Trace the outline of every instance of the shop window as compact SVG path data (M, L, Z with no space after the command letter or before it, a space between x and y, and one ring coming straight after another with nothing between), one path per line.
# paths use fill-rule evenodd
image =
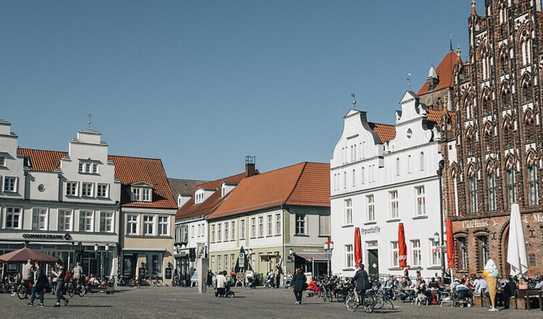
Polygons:
M489 258L489 245L488 238L485 234L476 238L477 248L478 270L482 271L484 268Z

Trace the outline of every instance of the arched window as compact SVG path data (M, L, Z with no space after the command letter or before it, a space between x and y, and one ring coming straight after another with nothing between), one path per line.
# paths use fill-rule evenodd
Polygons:
M352 169L352 186L353 188L356 187L356 169Z
M460 270L467 270L468 268L468 250L467 241L465 237L461 237L456 239L457 255L457 268Z
M468 184L469 204L469 211L472 215L476 213L478 209L477 200L477 179L475 175L475 173L468 178Z
M529 206L537 206L538 204L539 195L538 174L538 168L536 164L534 163L529 164L529 165L527 169L528 177L528 202Z
M533 62L532 61L532 55L531 48L532 42L531 37L528 31L525 31L522 37L521 42L521 46L522 66L526 66Z
M489 212L493 212L497 210L497 191L496 174L493 168L492 170L488 172L487 179L487 205Z
M478 270L483 270L490 256L489 250L488 237L487 235L481 235L476 237L477 250Z
M514 168L512 167L511 167L507 169L506 176L507 201L508 207L511 207L511 204L516 203L517 199L516 184L515 186L516 180L516 173Z
M507 6L505 2L501 2L499 5L499 24L503 24L507 21L508 17L507 12Z
M528 75L526 75L523 80L522 85L522 93L524 100L525 103L531 102L532 92L531 82Z

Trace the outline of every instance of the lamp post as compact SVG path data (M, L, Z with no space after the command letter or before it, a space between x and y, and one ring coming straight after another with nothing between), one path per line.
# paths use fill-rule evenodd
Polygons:
M328 237L328 239L324 244L324 250L327 257L328 263L328 276L331 276L331 260L332 252L334 248L334 243Z

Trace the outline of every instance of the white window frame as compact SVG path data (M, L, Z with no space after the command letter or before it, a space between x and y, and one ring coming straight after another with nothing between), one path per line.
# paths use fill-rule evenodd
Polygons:
M250 238L252 239L256 238L256 218L254 217L253 216L250 220Z
M95 212L92 210L80 210L79 213L79 231L82 232L94 232L95 228L95 220L94 215L95 217ZM88 228L85 226L90 226L90 229L86 229ZM86 223L90 220L90 224Z
M215 224L211 224L213 225L210 225L210 230L211 232L210 237L210 241L211 243L215 243L216 241L216 228Z
M280 214L275 214L275 236L281 236L282 230L281 224L282 226L281 214L279 213Z
M230 237L230 230L229 223L228 221L224 223L224 242L225 242L229 241Z
M133 235L131 236L138 235L140 232L139 227L140 229L139 222L139 214L127 214L126 221L126 226L127 224L126 231L127 235ZM136 226L135 227L134 231L132 231L132 225Z
M298 214L296 214L295 217L295 234L298 235L306 235L307 233L307 228L306 215Z
M240 240L244 240L246 235L245 232L246 231L245 226L245 219L241 219L240 221L239 234L240 232L239 237Z
M373 222L376 220L375 211L375 196L372 194L366 196L367 206L367 217L369 222Z
M218 223L217 226L217 234L216 239L217 237L217 242L221 242L223 241L222 232L222 223Z
M17 193L18 191L18 177L14 176L4 176L2 185L3 187L3 192L8 193ZM12 181L12 183L10 183L10 186L8 190L8 181Z
M101 198L109 198L109 184L105 183L98 183L97 186L96 197ZM103 190L103 195L101 194L102 192ZM105 189L102 188L106 187L105 188Z
M270 214L266 216L267 222L267 235L268 237L273 236L273 215Z
M352 214L353 210L352 203L352 199L349 198L344 200L344 225L352 225Z
M161 215L159 216L158 217L158 236L169 236L170 232L170 220L169 216Z
M71 231L73 230L74 218L74 212L73 210L65 209L59 209L58 211L57 222L58 222L57 226L57 230L60 231ZM69 217L69 223L66 223L66 221ZM67 225L70 227L65 227Z
M94 183L90 182L82 182L81 193L81 197L85 197L90 198L94 197ZM87 195L86 190L89 190L84 186L90 186L90 194L88 194Z
M155 215L144 214L146 215L143 215L143 230L142 234L145 236L156 236L155 225L156 220ZM148 226L151 225L151 233L148 232ZM151 220L145 220L149 218L150 216Z
M143 187L141 193L141 197L142 195L141 201L147 202L151 202L152 200L152 189L148 187Z
M109 233L113 233L114 231L114 219L115 213L111 211L100 211L99 228L100 232ZM105 224L101 223L105 221ZM108 227L106 226L109 226L109 230L107 229Z
M264 218L263 216L259 216L258 219L258 236L259 238L263 238L265 236L264 231Z
M399 199L398 190L392 190L394 191L389 191L390 211L390 217L391 219L395 219L399 218Z
M67 182L66 183L66 189L65 193L67 197L77 197L79 193L79 182L73 181L69 181ZM72 191L73 189L73 193ZM73 186L75 187L72 187Z
M425 189L424 185L420 185L415 187L416 202L415 211L416 216L426 216L427 212L426 211L426 206Z
M235 240L236 230L236 223L235 221L231 221L230 223L231 227L230 232L231 236L230 234L230 240L233 241Z
M395 268L399 267L399 246L398 241L392 241L391 244L391 265L394 269Z
M434 238L430 238L432 239L429 239L430 243L430 264L433 266L440 266L441 264L440 242L436 242Z
M344 246L345 254L344 256L345 268L353 268L354 266L354 254L353 245L351 244L345 244Z
M49 230L48 229L49 219L49 212L47 208L39 207L34 207L32 210L32 230L45 231ZM42 218L40 217L43 217L43 225L42 222Z
M419 267L422 266L422 258L421 241L417 239L413 240L411 240L411 246L412 254L411 252L412 258L412 262L411 266L415 267Z
M6 211L5 215L4 228L7 229L22 229L23 217L23 209L19 207L6 207L5 210ZM11 225L8 226L8 216L11 216ZM17 225L15 228L14 223L14 217L17 217Z

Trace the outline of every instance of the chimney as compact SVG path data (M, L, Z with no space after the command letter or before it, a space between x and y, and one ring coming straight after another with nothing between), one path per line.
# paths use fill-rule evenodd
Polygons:
M255 166L256 161L256 157L254 156L249 155L245 157L245 173L246 177L250 177L255 175L257 174L256 169L256 164Z

